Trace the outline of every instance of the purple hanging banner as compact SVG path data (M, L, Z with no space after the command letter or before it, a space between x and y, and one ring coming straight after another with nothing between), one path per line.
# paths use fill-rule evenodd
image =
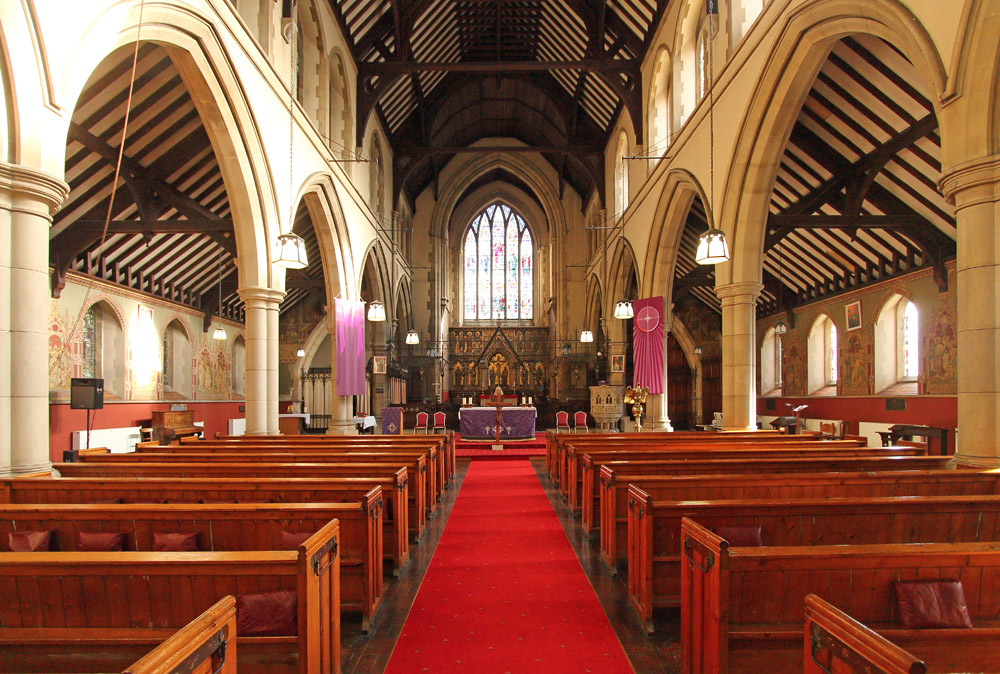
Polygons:
M346 300L337 298L335 302L335 317L337 344L336 365L337 395L365 395L364 369L365 365L365 345L364 302Z
M663 296L651 298L639 299L632 302L634 317L633 321L634 385L649 386L649 394L663 394L664 349L663 340Z

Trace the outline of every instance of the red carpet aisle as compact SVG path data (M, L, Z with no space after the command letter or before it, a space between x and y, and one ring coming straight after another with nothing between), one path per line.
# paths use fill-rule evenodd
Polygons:
M545 674L632 673L629 663L528 461L472 461L443 535L386 669L387 674L431 673L522 674L539 672Z

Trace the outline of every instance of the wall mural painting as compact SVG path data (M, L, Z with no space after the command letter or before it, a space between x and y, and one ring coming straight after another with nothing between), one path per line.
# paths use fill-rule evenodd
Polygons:
M286 363L297 363L296 351L304 346L308 338L325 315L323 308L318 302L306 302L298 305L287 315L282 315L279 324L279 362Z
M195 356L196 364L196 384L198 394L206 394L218 397L227 397L229 390L229 382L231 367L228 341L222 342L213 339L207 333L203 338Z
M783 390L784 396L797 396L806 395L806 351L797 340L786 335L783 341L782 374Z
M953 291L942 295L934 307L930 330L924 330L926 336L923 348L926 378L927 393L942 394L957 393L957 348L955 299Z
M865 331L852 331L843 340L839 355L839 395L869 395L869 364L871 360L871 340L866 335Z
M52 300L49 315L49 350L48 354L49 368L49 387L55 397L68 399L68 391L70 387L70 380L74 376L72 355L67 347L67 320L58 310L58 301Z
M686 328L693 341L703 349L702 360L711 359L721 357L721 336L722 332L721 315L711 310L700 302L696 303L683 302L679 308L675 308L672 313Z

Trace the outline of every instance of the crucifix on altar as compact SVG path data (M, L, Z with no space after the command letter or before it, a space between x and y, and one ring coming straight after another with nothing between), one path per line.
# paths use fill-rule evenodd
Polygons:
M503 450L503 446L500 442L500 435L502 423L502 412L504 397L501 387L498 385L495 389L492 400L496 408L495 433L495 443L492 448L494 450Z

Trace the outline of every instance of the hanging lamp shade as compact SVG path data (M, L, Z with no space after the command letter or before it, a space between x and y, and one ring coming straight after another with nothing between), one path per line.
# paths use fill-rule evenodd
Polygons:
M591 343L594 341L593 332L589 330L583 330L580 334L580 343Z
M704 352L703 351L701 346L695 346L693 351L695 355L700 355Z
M775 333L778 335L782 335L786 334L787 330L787 325L782 320L775 325Z
M727 240L724 231L712 228L700 236L695 260L698 264L707 265L728 261L730 256Z
M374 300L369 305L367 313L367 320L374 322L382 322L386 320L386 315L385 308L382 302L378 300Z
M213 333L213 339L221 341L225 341L227 338L227 334L225 330L221 327L217 327Z
M625 299L617 301L614 311L614 318L624 320L632 319L634 315L632 304L630 300Z
M308 264L305 242L301 237L292 232L289 232L278 235L275 249L274 264L291 269L300 269L305 268Z
M305 351L303 348L299 348L296 352L296 357L301 358L306 356Z
M418 333L414 330L409 330L405 338L405 343L411 345L419 343L419 337Z

